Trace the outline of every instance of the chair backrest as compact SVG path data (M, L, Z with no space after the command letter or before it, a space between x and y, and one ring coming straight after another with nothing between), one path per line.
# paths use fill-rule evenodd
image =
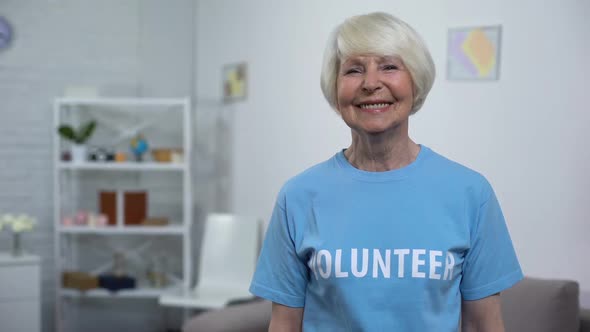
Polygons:
M259 223L258 219L228 214L209 214L206 219L204 227L204 235L200 252L199 279L196 288L219 287L231 289L235 288L247 290L255 269L260 239Z

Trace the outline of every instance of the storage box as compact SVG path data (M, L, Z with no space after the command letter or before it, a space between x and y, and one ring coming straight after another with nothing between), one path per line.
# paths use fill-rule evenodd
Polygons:
M84 272L72 271L63 271L62 274L62 284L64 288L69 288L76 289L82 291L98 288L99 286L99 281L97 277Z
M147 215L147 192L143 191L131 192L124 192L124 225L140 225Z
M100 213L106 215L108 220L107 224L113 226L117 225L117 220L121 217L123 225L139 225L146 219L147 213L147 204L148 195L146 191L127 191L123 192L119 191L101 191L99 194L99 205ZM119 201L122 206L121 208L119 205Z
M99 207L100 213L107 216L107 225L116 225L117 221L117 192L113 191L101 191L99 194Z

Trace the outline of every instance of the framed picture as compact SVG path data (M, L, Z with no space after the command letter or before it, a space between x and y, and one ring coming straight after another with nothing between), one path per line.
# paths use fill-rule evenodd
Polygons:
M449 29L448 34L447 63L447 80L499 80L500 70L501 25L495 26L455 28Z
M230 64L223 66L223 100L227 103L246 99L247 93L247 64L245 63Z

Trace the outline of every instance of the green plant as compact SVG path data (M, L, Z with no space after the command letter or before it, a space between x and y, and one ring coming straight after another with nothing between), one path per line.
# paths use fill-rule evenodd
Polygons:
M65 139L69 140L77 144L84 144L90 137L94 131L96 126L96 121L90 121L80 126L76 131L72 126L68 125L61 125L58 129L59 134Z

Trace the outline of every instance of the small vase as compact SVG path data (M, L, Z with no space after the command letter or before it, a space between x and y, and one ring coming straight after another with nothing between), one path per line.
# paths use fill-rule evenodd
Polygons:
M21 256L23 255L22 238L22 233L18 232L13 232L12 235L12 245L11 252L12 256L16 257Z
M83 163L86 161L87 157L87 149L86 145L78 144L76 144L71 146L71 159L73 163Z

